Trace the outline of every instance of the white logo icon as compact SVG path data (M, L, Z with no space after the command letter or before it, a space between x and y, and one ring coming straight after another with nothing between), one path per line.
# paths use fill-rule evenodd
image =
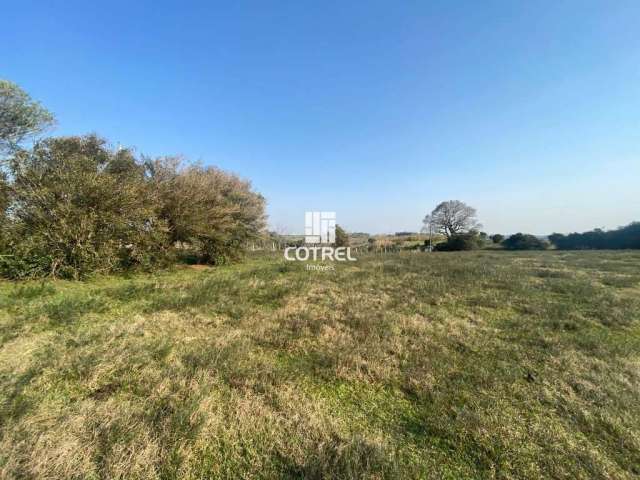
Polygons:
M331 244L335 243L336 217L336 212L317 212L307 211L305 214L305 243L310 244Z
M331 212L307 211L305 214L305 244L314 246L285 247L284 252L284 258L289 261L329 261L333 262L356 261L351 255L351 248L346 246L339 246L337 247L329 246L336 243L336 212ZM324 265L307 264L307 270L316 270L320 271L335 270L333 265Z

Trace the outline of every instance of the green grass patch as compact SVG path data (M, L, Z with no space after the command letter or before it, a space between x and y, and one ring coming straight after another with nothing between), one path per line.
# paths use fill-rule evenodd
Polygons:
M640 472L640 254L636 252L485 252L362 254L356 263L337 264L334 272L315 272L272 255L254 255L244 263L216 268L183 268L152 274L97 278L87 282L0 282L0 478L637 478Z

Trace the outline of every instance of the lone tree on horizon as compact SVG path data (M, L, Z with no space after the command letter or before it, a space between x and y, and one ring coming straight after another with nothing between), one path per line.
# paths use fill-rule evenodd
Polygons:
M431 214L426 216L423 222L428 229L429 222L435 230L443 234L448 238L452 236L467 232L482 227L477 218L477 213L475 209L458 200L450 200L439 203Z

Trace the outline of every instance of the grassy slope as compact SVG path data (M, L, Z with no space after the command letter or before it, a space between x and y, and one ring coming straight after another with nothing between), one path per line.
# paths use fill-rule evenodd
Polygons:
M302 265L259 257L239 266L207 270L185 270L148 276L100 279L87 283L48 282L19 284L0 283L0 477L79 478L345 477L500 478L635 478L640 472L640 253L623 252L534 253L482 252L370 256L331 272L306 272Z

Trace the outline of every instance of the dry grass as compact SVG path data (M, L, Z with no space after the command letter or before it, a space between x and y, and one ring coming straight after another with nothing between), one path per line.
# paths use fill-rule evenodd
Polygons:
M637 478L640 468L640 254L625 252L527 253L481 252L465 253L371 255L328 272L311 272L277 258L257 257L237 266L202 270L186 269L154 275L97 279L90 282L0 283L0 478L520 478Z

